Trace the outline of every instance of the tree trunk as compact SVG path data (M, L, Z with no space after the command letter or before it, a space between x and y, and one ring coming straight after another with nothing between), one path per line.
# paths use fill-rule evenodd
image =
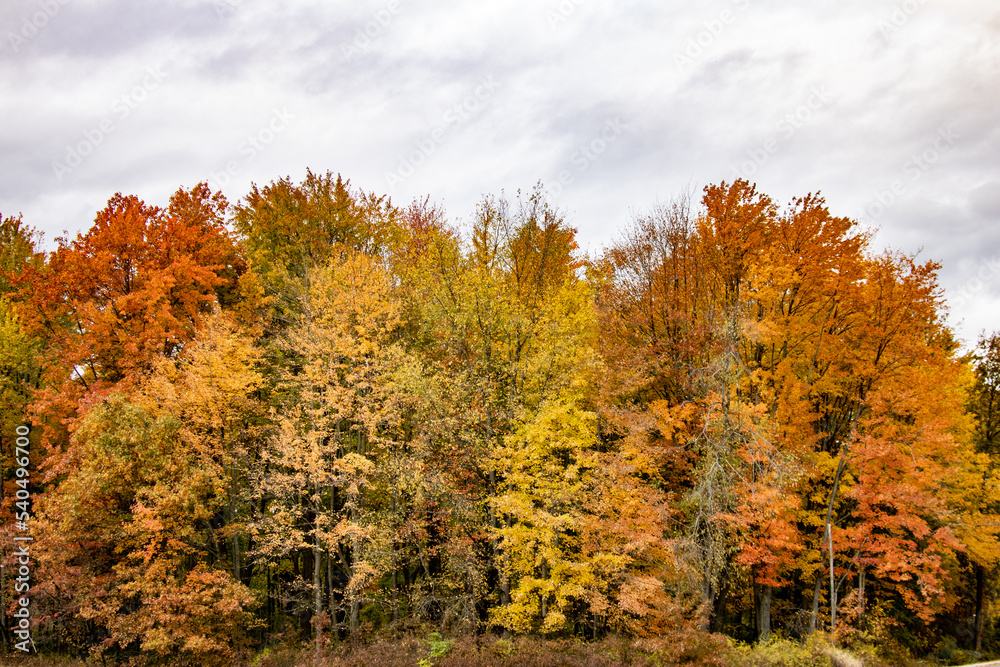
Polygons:
M547 594L542 591L540 598L540 607L541 621L544 625L545 618L547 614ZM543 559L541 566L540 577L543 581L548 579L549 574L547 561Z
M267 607L267 615L268 623L267 627L269 633L274 631L274 601L275 595L273 587L271 568L270 562L266 566Z
M758 639L758 643L765 643L770 640L771 628L771 610L772 586L760 586L757 615Z
M859 562L858 585L859 594L858 597L858 619L863 618L866 605L865 597L866 575L865 565Z
M504 560L503 549L497 537L497 532L499 524L496 512L491 504L489 511L491 530L491 549L493 562L500 584L500 601L502 607L510 606L510 586L505 573L503 565ZM492 498L496 498L496 490L497 482L495 470L489 470L489 493ZM488 436L492 443L492 416L487 414L487 428Z
M826 535L828 543L829 563L830 597L830 616L831 620L830 629L831 633L835 631L836 623L837 593L835 584L834 555L832 539L832 527L828 522L826 528Z
M398 568L396 564L396 559L394 554L393 562L392 581L392 596L393 618L394 626L398 624L399 618L398 595Z
M330 616L331 624L335 618L334 604L335 606L333 586L334 579L333 574L333 557L328 546L324 551L326 562L326 578L324 584L324 605Z
M984 566L978 564L975 566L976 580L976 606L975 617L974 640L974 647L976 651L981 651L985 611L984 607L986 583L986 574Z
M359 638L358 634L360 625L360 604L359 595L360 591L356 590L357 582L355 579L357 573L355 565L361 554L361 546L359 538L356 535L351 538L351 556L350 579L348 586L351 590L350 621L350 628L352 636L352 640L356 642ZM352 521L357 524L358 518L356 509L351 509L351 515Z
M703 576L702 582L703 586L703 604L706 608L706 612L703 617L699 625L699 629L704 632L711 632L711 621L714 616L717 594L717 586L712 582L710 573L706 572Z
M510 580L503 568L504 557L501 547L501 559L498 565L500 567L501 595L501 604L506 607L510 605L511 601L510 586ZM506 519L506 524L509 529L512 525L512 521L509 515Z
M322 601L322 568L323 562L319 536L315 535L313 541L313 576L314 598L314 618L318 621L323 610ZM316 650L320 651L321 636L321 632L320 628L317 624L314 629ZM317 517L319 513L317 510Z
M809 629L809 635L815 634L817 622L819 606L819 602L823 579L821 567L817 575L814 588Z
M394 630L398 626L399 618L398 591L398 558L396 541L394 537L392 544L392 606ZM397 515L397 502L398 490L394 487L392 494L392 516L394 521Z
M835 632L836 622L837 594L835 580L833 543L832 538L832 514L836 496L842 476L846 467L848 445L844 444L840 461L836 472L826 515L825 526L825 536L827 543L829 558L830 604L830 612L831 618L830 631Z
M229 526L235 521L236 513L236 508L237 482L236 477L235 464L230 462L228 466L229 480L230 484L228 492L228 500L226 514L226 525ZM231 536L231 554L234 578L237 582L242 581L241 570L239 536L234 530ZM225 443L225 428L221 427L219 437L221 442Z
M8 636L6 614L6 588L7 584L6 569L2 563L6 562L6 547L0 550L0 635L2 635L3 650L5 655L8 652L10 644L10 639ZM0 492L0 499L2 499L2 492Z
M360 601L356 598L352 598L350 610L350 627L353 640L357 642L360 638L359 636L360 618Z

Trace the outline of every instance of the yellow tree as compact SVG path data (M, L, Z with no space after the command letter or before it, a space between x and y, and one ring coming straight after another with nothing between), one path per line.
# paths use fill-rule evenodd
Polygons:
M473 597L475 618L484 607L489 623L509 630L555 632L592 622L595 630L612 627L635 630L654 627L660 584L644 570L653 546L663 543L656 530L644 536L643 529L663 521L660 506L635 483L652 465L628 447L604 447L600 439L594 391L601 369L597 351L598 333L593 284L584 278L573 231L538 189L515 201L487 196L477 209L468 245L447 229L420 223L429 230L414 243L415 273L408 279L420 325L417 348L428 368L421 430L435 456L430 464L443 471L453 489L447 544L469 546L465 550L445 547L448 558L441 568L455 575L454 585L443 575L437 582L459 601Z
M975 419L970 438L974 452L970 452L963 467L964 475L953 488L958 492L953 500L960 509L960 520L957 530L958 536L967 547L967 554L973 573L975 591L974 598L974 624L973 649L981 651L987 613L986 592L989 579L995 575L1000 557L1000 432L1000 334L982 335L973 356L974 376L969 389L968 409Z
M555 398L566 381L558 367L555 373L534 375L531 371L548 351L538 342L548 302L578 266L572 232L537 190L527 201L520 200L514 210L505 198L488 197L478 206L470 240L464 247L458 235L446 229L432 229L415 240L415 266L407 281L413 291L412 303L421 327L417 346L432 374L425 386L424 434L437 455L436 461L457 493L454 512L449 523L449 542L469 544L475 548L452 551L445 568L458 576L457 587L445 583L478 623L480 599L485 593L484 579L497 585L500 606L510 605L512 582L505 569L506 555L499 530L514 522L493 504L503 483L503 473L494 463L496 454L545 398Z
M39 377L39 361L37 354L40 341L30 336L26 330L16 296L18 285L26 269L40 265L41 255L36 248L41 236L37 231L23 224L21 217L4 217L0 213L0 412L3 416L0 420L0 433L11 433L21 422L33 388L37 388ZM14 454L5 450L1 455L5 461Z
M308 273L309 294L297 323L288 330L284 345L302 360L285 371L279 386L281 397L275 416L278 427L263 455L263 464L255 481L257 493L268 505L254 529L260 553L272 558L303 554L311 572L312 614L317 624L323 622L323 581L344 581L339 588L347 607L347 625L353 633L359 629L360 606L380 569L369 548L377 538L377 526L365 496L374 483L377 466L388 446L400 439L407 398L404 388L407 359L398 338L402 307L389 272L377 259L340 245L327 267Z
M587 499L596 484L589 471L596 466L597 422L588 397L596 364L594 340L596 322L587 284L574 277L567 277L564 285L553 290L533 314L533 334L523 368L522 400L516 426L488 455L499 488L490 506L506 520L494 530L503 553L502 572L511 585L510 604L497 608L492 620L498 624L518 632L537 630L548 632L564 629L573 606L592 596L595 586L593 569L582 542L586 520Z

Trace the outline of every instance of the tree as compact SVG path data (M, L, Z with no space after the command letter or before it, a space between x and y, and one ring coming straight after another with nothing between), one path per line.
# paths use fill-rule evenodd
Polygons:
M0 295L9 295L17 290L17 282L25 268L38 265L40 257L39 247L41 240L41 233L37 230L24 224L21 215L15 217L11 216L5 217L0 212Z
M27 271L21 280L27 330L45 339L49 350L43 370L46 386L35 398L33 410L45 428L45 441L50 448L66 445L66 435L78 413L78 403L86 395L104 395L114 387L134 384L159 358L176 356L219 301L230 301L238 289L237 276L243 268L222 220L226 205L225 199L201 184L188 191L178 190L166 210L149 206L133 196L115 195L98 215L92 228L71 242L62 238L45 265Z
M966 517L961 534L969 547L969 556L973 566L975 581L975 605L973 645L976 651L981 651L986 612L986 591L988 578L996 570L1000 554L998 539L1000 532L1000 489L998 463L1000 456L1000 334L982 335L975 351L975 380L970 392L969 409L976 419L973 435L973 442L977 455L974 460L974 473L962 487L969 490L969 501L966 507Z
M391 445L402 437L401 422L407 400L399 374L407 372L406 354L395 338L401 323L401 305L387 270L375 259L342 245L326 268L308 273L310 291L297 323L288 330L285 346L301 355L302 364L286 369L280 385L283 405L274 437L264 454L264 466L256 477L257 491L268 507L255 528L261 554L274 559L301 552L310 556L313 617L323 615L323 558L331 564L325 576L331 582L334 561L347 579L340 591L348 607L347 623L352 632L358 631L361 602L379 571L368 552L378 529L365 498L375 479L376 466Z
M22 312L23 306L18 302L17 294L22 276L26 271L39 265L41 256L38 247L41 237L39 232L23 224L21 217L4 217L0 213L0 412L3 416L0 425L3 433L12 433L15 427L23 423L25 408L30 400L31 391L37 388L39 380L39 361L38 356L40 341L26 330ZM4 461L10 460L14 453L5 448L2 454Z
M226 664L245 639L245 632L256 625L251 612L258 602L222 559L212 522L225 510L234 460L239 453L232 445L234 426L253 412L252 394L260 380L252 368L254 353L226 315L209 316L195 341L188 343L177 359L159 361L148 378L128 396L117 392L91 408L82 420L63 462L66 472L39 500L38 543L50 598L57 604L51 611L67 625L83 622L92 639L106 639L95 647L98 653L115 646L128 653L136 642L142 650L164 657L180 654L202 664Z
M607 253L601 266L604 351L612 372L604 399L610 423L622 437L645 439L645 451L662 453L660 475L688 494L676 493L677 520L687 527L684 553L702 577L703 599L713 610L713 627L725 627L727 607L740 608L744 594L753 601L758 639L769 636L772 593L803 577L814 580L811 628L815 626L822 590L820 573L828 572L831 625L836 615L838 593L848 573L857 570L859 585L852 595L862 610L866 579L926 618L949 603L944 590L949 556L964 548L956 536L961 502L948 493L962 476L964 415L954 396L961 395L963 368L940 321L934 262L921 265L901 255L866 256L868 236L857 233L851 220L831 216L818 194L797 199L783 212L745 181L706 187L701 216L693 222L685 199L638 220L622 241ZM896 490L897 503L883 495L887 484ZM911 556L903 568L897 561L905 552Z
M386 197L351 191L350 182L329 173L320 176L307 169L306 179L298 186L286 177L261 188L253 184L250 192L234 209L234 227L243 239L249 260L259 271L271 306L269 330L278 330L293 323L309 293L308 276L310 272L326 265L338 247L350 248L374 256L381 255L394 244L397 236L396 212Z
M251 593L226 572L209 568L202 558L202 527L213 517L223 483L221 470L208 451L191 458L180 437L180 424L171 416L154 417L116 395L88 414L75 435L79 457L73 473L39 501L39 562L50 598L59 605L51 610L67 624L76 619L85 624L99 654L113 646L127 653L136 641L141 649L163 656L186 654L204 661L226 662L231 644L239 645L242 632L253 625L248 610L256 604Z

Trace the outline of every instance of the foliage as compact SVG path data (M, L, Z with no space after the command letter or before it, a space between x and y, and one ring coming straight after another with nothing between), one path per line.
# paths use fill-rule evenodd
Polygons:
M237 664L254 648L259 665L331 659L335 664L855 664L847 649L871 664L873 644L887 660L933 651L993 648L1000 537L998 336L985 336L973 353L963 354L947 326L937 263L892 251L876 252L854 220L833 216L818 193L780 205L745 180L708 186L697 203L690 194L635 217L610 246L591 256L579 251L576 232L540 186L514 197L485 196L465 226L456 226L428 198L400 209L385 196L359 191L338 175L308 172L300 184L285 178L257 187L234 206L203 184L177 191L162 209L129 195L113 195L90 229L42 254L38 234L18 217L0 218L0 391L4 512L30 511L34 538L32 596L41 648L79 652L107 662ZM10 432L31 423L31 479L16 479ZM29 483L33 504L16 498Z

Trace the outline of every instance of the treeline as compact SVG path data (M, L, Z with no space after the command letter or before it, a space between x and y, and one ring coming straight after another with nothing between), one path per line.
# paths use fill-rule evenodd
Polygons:
M611 634L668 636L713 631L749 641L834 630L844 642L865 641L924 653L948 635L976 649L997 640L987 598L996 585L1000 512L997 439L1000 337L984 337L976 354L962 355L946 324L936 264L895 252L875 253L854 221L832 216L820 196L808 195L782 208L745 181L706 187L699 205L684 196L637 217L596 257L582 255L569 224L539 188L514 198L486 196L463 228L425 200L400 209L385 197L357 191L339 177L309 173L303 183L277 179L232 205L204 185L178 190L164 208L116 194L88 230L43 254L37 233L14 216L0 226L0 398L3 404L3 640L12 647L12 540L16 524L15 428L31 426L31 619L37 648L122 659L228 664L245 648L296 637L318 643L433 625L448 633L501 632L596 638Z

